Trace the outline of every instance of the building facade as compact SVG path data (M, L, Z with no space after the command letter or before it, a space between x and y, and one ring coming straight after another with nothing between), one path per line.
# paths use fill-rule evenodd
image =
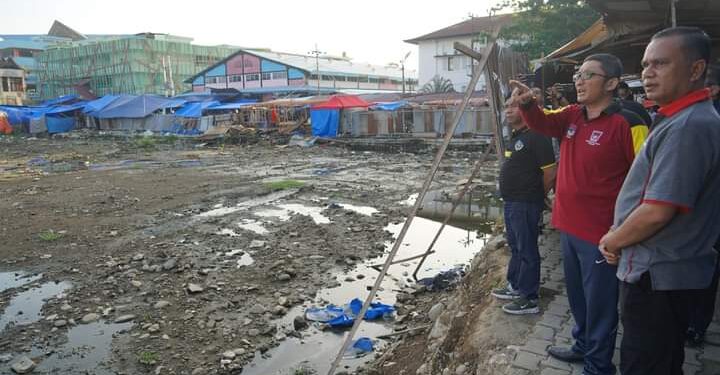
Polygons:
M455 91L465 91L470 81L472 73L472 59L456 51L453 46L455 42L459 42L477 51L481 50L486 47L488 33L496 26L508 24L511 20L512 15L500 15L489 17L475 17L457 24L405 41L418 46L419 66L418 80L420 88L437 76L448 79L452 82ZM482 76L476 87L476 91L481 91L485 89L485 80Z
M26 87L25 78L26 74L25 70L15 63L12 58L0 58L0 105L24 105L26 101Z
M241 93L256 94L335 92L344 92L353 93L390 91L401 92L403 88L403 72L397 66L380 66L354 62L347 58L326 56L318 57L268 51L246 50L239 50L225 59L209 67L186 81L192 84L193 92L202 92L214 90L233 89ZM413 72L405 72L405 91L410 92L415 90L417 82Z

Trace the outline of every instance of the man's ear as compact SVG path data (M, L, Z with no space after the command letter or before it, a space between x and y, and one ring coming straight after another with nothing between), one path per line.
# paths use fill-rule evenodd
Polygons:
M691 82L695 82L702 79L707 69L707 65L706 61L701 59L696 61L692 63L691 68Z
M606 81L605 84L605 90L607 91L614 92L617 88L620 82L620 79L615 77L616 78L611 78Z

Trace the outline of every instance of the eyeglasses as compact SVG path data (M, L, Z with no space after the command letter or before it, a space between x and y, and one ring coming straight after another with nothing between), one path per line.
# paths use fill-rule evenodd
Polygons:
M585 72L578 72L573 75L573 81L576 82L580 80L586 81L591 79L595 76L598 76L606 78L609 76L601 74L588 71L583 71Z

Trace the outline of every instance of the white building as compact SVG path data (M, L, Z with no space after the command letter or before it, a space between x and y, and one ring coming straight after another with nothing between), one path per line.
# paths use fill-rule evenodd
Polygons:
M26 73L19 65L14 62L12 58L0 58L0 105L23 105L25 98L26 86L25 81Z
M405 41L419 46L419 56L418 89L431 80L435 75L451 80L455 91L465 91L470 80L472 71L470 58L454 50L453 46L454 42L460 42L478 51L484 48L487 40L486 35L493 30L495 26L508 24L512 20L512 15L498 15L490 17L475 17L451 26ZM480 78L475 90L483 90L485 86L484 78Z

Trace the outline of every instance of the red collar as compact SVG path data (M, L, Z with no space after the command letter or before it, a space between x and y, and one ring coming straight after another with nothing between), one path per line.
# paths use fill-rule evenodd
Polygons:
M697 90L689 93L683 97L676 100L666 105L659 108L658 111L662 116L667 117L671 117L673 116L682 110L696 103L710 99L710 91L707 87L703 89Z

